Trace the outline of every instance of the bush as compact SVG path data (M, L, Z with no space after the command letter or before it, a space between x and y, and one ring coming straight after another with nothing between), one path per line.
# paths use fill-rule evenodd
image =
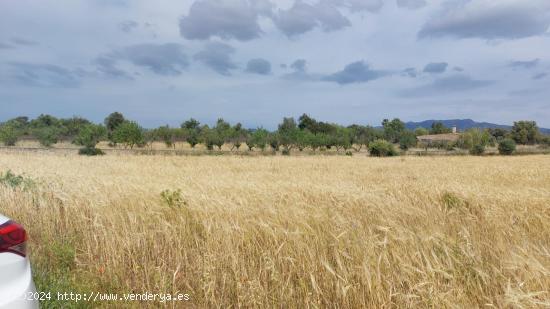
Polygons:
M23 189L27 189L31 188L35 184L33 180L29 178L27 178L21 175L17 175L12 172L9 169L4 175L0 174L0 184L9 187L13 188L22 187Z
M100 155L105 155L105 153L100 149L94 147L88 148L90 147L85 147L80 149L79 150L79 155L95 156Z
M4 126L0 126L0 141L2 141L3 142L5 146L15 146L16 143L18 139L18 133L13 126L7 125L2 125Z
M498 146L498 150L501 155L512 155L516 149L516 144L514 140L510 139L505 139L501 141L500 141Z
M182 191L179 189L175 190L165 190L160 193L162 203L173 209L182 208L182 207L187 206L187 203L184 199L182 195Z
M369 145L369 152L371 156L383 157L390 156L396 156L397 152L392 144L385 140L376 140Z
M348 156L353 156L353 155L352 151L346 151L345 155Z
M480 155L484 154L485 150L485 146L482 144L476 144L472 146L472 147L469 151L471 155Z
M58 129L54 127L44 127L37 129L34 133L36 136L41 145L45 147L50 147L58 142L59 136L60 133Z
M290 150L288 149L283 149L281 153L283 154L281 155L288 156L290 155Z

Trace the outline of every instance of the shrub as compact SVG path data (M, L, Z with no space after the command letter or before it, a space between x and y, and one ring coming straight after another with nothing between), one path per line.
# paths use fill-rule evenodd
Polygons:
M182 193L180 189L178 189L173 191L171 190L165 190L161 192L160 197L161 195L161 200L164 204L173 209L180 208L187 205L182 196Z
M485 146L484 145L480 143L481 144L477 144L473 145L471 149L469 150L470 154L475 155L480 155L484 154L485 150Z
M505 139L501 141L500 141L498 146L498 150L501 155L512 155L516 149L516 144L514 140L510 139Z
M353 156L353 152L351 151L346 151L345 155L348 156Z
M27 189L33 186L34 185L34 181L21 175L17 175L10 171L9 169L5 174L1 175L0 173L0 184L9 187L13 188L22 187L23 189Z
M18 139L18 133L13 126L9 125L4 125L0 126L0 141L2 141L3 142L5 146L15 146L16 143Z
M54 127L42 127L42 128L35 130L34 135L35 133L36 137L42 146L46 147L50 147L58 142L59 134L60 133L58 129Z
M281 155L288 156L290 155L290 150L288 149L283 149L281 153L283 154Z
M137 145L143 145L144 143L143 129L135 122L129 121L125 121L118 126L113 132L113 139L115 143L125 144L125 148L132 148Z
M384 157L389 156L393 156L397 155L397 152L392 144L385 140L376 140L369 145L369 152L371 156Z
M80 149L79 150L79 155L95 156L100 155L105 155L105 153L100 149L94 147L90 148L89 147L85 147Z
M401 134L399 141L400 150L401 149L405 151L412 147L416 146L417 144L417 140L416 136L413 132L409 131L406 131Z

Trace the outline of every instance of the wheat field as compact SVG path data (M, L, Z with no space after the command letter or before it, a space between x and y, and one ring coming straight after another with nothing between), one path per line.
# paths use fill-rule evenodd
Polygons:
M0 186L0 211L24 225L30 234L30 249L37 284L41 290L79 290L84 291L189 293L191 299L185 307L333 308L549 308L550 302L550 156L492 157L407 157L378 159L364 156L245 157L235 156L157 156L113 155L91 158L69 154L22 152L0 154L0 174L8 170L32 180L30 188ZM147 306L153 308L160 304L132 302L117 305L129 307ZM108 303L80 304L74 306L107 307ZM45 303L53 308L61 304Z

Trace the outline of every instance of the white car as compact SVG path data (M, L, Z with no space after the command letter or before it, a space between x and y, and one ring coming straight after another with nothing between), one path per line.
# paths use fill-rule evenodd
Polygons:
M35 308L39 307L34 283L32 279L30 263L27 255L26 246L27 234L23 227L8 218L0 215L0 309L15 308L20 309Z

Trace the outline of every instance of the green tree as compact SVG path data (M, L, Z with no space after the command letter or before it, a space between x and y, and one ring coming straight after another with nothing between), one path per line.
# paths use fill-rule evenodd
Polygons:
M512 139L507 138L502 140L501 140L498 145L498 150L501 155L511 155L515 152L516 148L516 144L514 140Z
M297 139L297 135L299 130L293 117L288 118L284 117L283 121L278 127L278 133L280 145L284 147L285 150L290 151L296 143Z
M82 129L86 126L91 124L91 122L84 118L75 116L70 118L64 119L60 119L60 125L64 128L64 132L67 136L74 137L78 135L81 129Z
M177 130L170 128L167 124L166 126L162 126L154 130L154 139L159 139L163 142L164 142L167 148L170 148L175 147L176 138L178 134Z
M299 119L299 123L298 126L300 130L308 130L313 133L318 133L319 130L318 123L315 119L312 118L308 115L304 113Z
M393 144L385 140L377 140L369 144L369 152L371 156L381 157L392 156L396 156L397 152L394 147Z
M144 145L144 139L143 130L136 122L130 121L125 121L116 127L112 134L113 142L123 144L125 148L133 149L134 146L139 145Z
M352 130L342 127L338 127L336 132L334 135L334 145L338 151L343 148L345 152L346 151L351 148L353 143L352 140L353 140L352 135Z
M463 149L469 150L470 154L476 155L480 155L484 153L486 146L490 144L491 139L491 135L489 134L487 130L482 130L475 128L468 130L462 134L457 142L457 146Z
M0 141L6 146L15 146L19 137L19 133L17 129L15 128L10 124L4 124L0 126Z
M382 123L382 124L384 131L384 135L385 139L392 143L398 143L401 135L405 130L405 125L400 119L396 118L390 121L388 119L384 119Z
M518 144L527 145L525 144L531 145L537 143L540 135L539 129L535 121L516 121L513 126L510 133L512 139Z
M84 146L79 152L81 154L90 155L94 155L103 154L103 152L96 147L97 145L102 139L106 138L107 132L106 128L104 126L92 124L88 124L81 128L78 134L73 142L77 145Z
M259 128L253 131L247 140L247 144L250 150L254 147L256 147L263 151L265 150L268 141L269 133L266 129L260 128Z
M241 124L239 123L238 123L231 128L230 129L228 135L229 139L228 137L227 141L232 144L231 149L232 152L235 149L239 150L242 144L246 142L248 140L248 136L249 132L247 130L243 129Z
M35 135L41 145L45 147L50 147L58 142L60 134L60 132L59 128L52 126L48 126L50 127L40 127L33 130L33 135Z
M114 139L113 134L116 129L122 124L126 121L122 113L117 112L113 112L104 119L104 124L107 130L108 134L108 139L114 144L116 144L116 141Z
M201 142L201 131L200 122L193 118L190 118L190 119L186 121L181 124L181 127L183 131L182 134L189 145L193 148L195 148L195 146Z
M453 132L451 131L453 130L447 127L441 122L433 122L431 126L430 134L445 134Z
M415 133L407 130L402 133L400 137L399 143L400 149L405 150L405 151L412 147L416 146L417 144L417 139Z

